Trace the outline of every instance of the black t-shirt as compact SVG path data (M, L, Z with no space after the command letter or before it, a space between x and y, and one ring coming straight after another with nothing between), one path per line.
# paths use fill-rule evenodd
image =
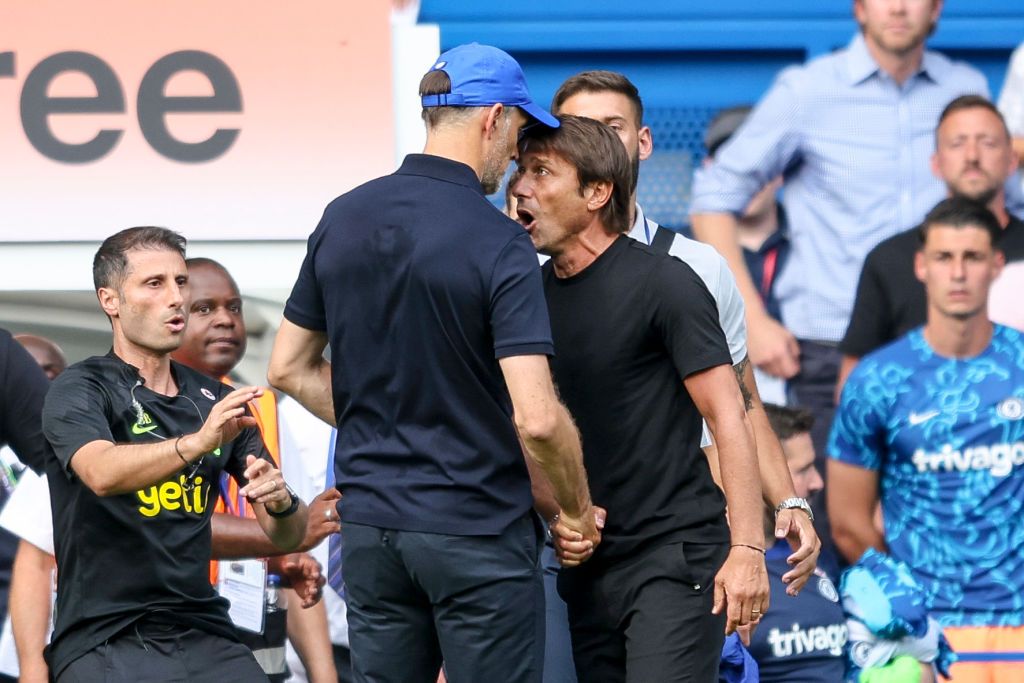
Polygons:
M900 233L878 244L867 256L861 274L849 326L839 348L846 355L862 357L925 323L927 318L927 301L924 285L915 276L914 259L920 245L919 226ZM1007 262L1024 260L1024 222L1011 215L997 245L1004 253Z
M718 365L731 366L731 359L712 295L689 265L622 235L585 270L567 279L557 278L549 261L542 270L557 354L551 364L561 397L578 425L593 502L609 511L602 541L592 560L580 567L597 566L646 551L655 544L674 541L719 542L728 538L723 496L711 477L709 466L701 448L701 416L682 382L687 376Z
M56 457L47 460L59 581L55 615L55 630L49 654L55 675L76 658L144 616L184 624L234 639L234 630L227 614L227 601L216 594L208 575L211 552L211 518L218 494L220 473L226 471L242 484L247 454L270 459L257 429L246 429L234 440L203 456L202 462L190 480L191 465L162 483L128 494L99 497L81 482L71 467L71 457L84 445L99 440L122 444L153 443L199 430L215 402L231 391L230 387L172 361L171 368L179 390L173 398L153 392L142 384L137 369L111 354L93 357L71 366L54 381L43 410L43 429Z
M30 354L15 340L7 330L0 329L0 446L9 445L21 462L40 475L44 472L47 449L43 435L41 417L44 398L49 387L49 380ZM18 537L0 528L0 621L6 617L12 565L18 544ZM10 492L0 485L0 509L5 505Z
M290 321L309 330L326 331L331 348L333 400L338 426L335 465L337 487L345 493L340 508L343 521L411 531L465 535L498 535L532 506L529 478L513 422L511 401L497 359L520 355L549 355L554 352L536 255L526 231L489 204L474 172L466 165L438 156L410 154L396 173L369 182L332 201L309 240L307 254L283 315Z

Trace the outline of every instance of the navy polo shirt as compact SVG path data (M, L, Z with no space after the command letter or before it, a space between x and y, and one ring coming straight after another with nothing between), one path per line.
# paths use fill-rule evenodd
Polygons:
M338 432L334 465L343 521L403 530L462 535L497 535L532 506L530 482L512 418L512 405L497 359L517 355L553 355L553 345L536 253L525 230L490 205L473 170L461 163L432 155L410 154L397 172L362 185L331 202L308 242L307 254L283 315L302 328L327 332L331 349L333 396Z

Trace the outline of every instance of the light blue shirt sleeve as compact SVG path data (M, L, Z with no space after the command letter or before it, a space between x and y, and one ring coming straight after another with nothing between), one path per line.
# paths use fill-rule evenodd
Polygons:
M801 99L803 90L800 81L806 76L800 67L790 67L779 74L771 88L753 110L739 130L718 151L714 163L695 170L691 214L716 213L741 213L756 193L798 159L803 128Z

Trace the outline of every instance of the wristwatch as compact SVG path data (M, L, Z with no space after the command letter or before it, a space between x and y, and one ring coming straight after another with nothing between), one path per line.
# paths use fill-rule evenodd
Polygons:
M776 514L785 509L799 509L805 511L812 522L814 519L813 511L806 499L798 497L792 497L784 500L777 505L775 509Z
M279 512L275 512L268 507L265 508L268 515L275 518L282 518L290 516L296 512L300 504L301 500L289 485L285 484L285 489L291 497L291 505L286 509Z

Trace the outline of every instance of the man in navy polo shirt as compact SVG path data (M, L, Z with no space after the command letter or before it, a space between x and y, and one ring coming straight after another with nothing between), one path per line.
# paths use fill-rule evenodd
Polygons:
M541 681L544 609L539 556L542 535L534 517L527 463L539 465L553 486L563 522L576 532L582 552L565 558L571 565L587 558L599 540L575 427L555 394L548 364L553 345L536 256L526 231L492 207L484 195L495 191L514 152L518 131L529 118L555 128L559 122L531 101L519 64L499 49L472 43L444 52L419 84L428 136L424 154L409 155L396 173L370 182L332 201L309 241L307 255L288 303L270 362L269 381L338 429L334 466L341 503L344 572L354 681L434 681L443 657L448 681ZM321 356L329 341L333 361Z

